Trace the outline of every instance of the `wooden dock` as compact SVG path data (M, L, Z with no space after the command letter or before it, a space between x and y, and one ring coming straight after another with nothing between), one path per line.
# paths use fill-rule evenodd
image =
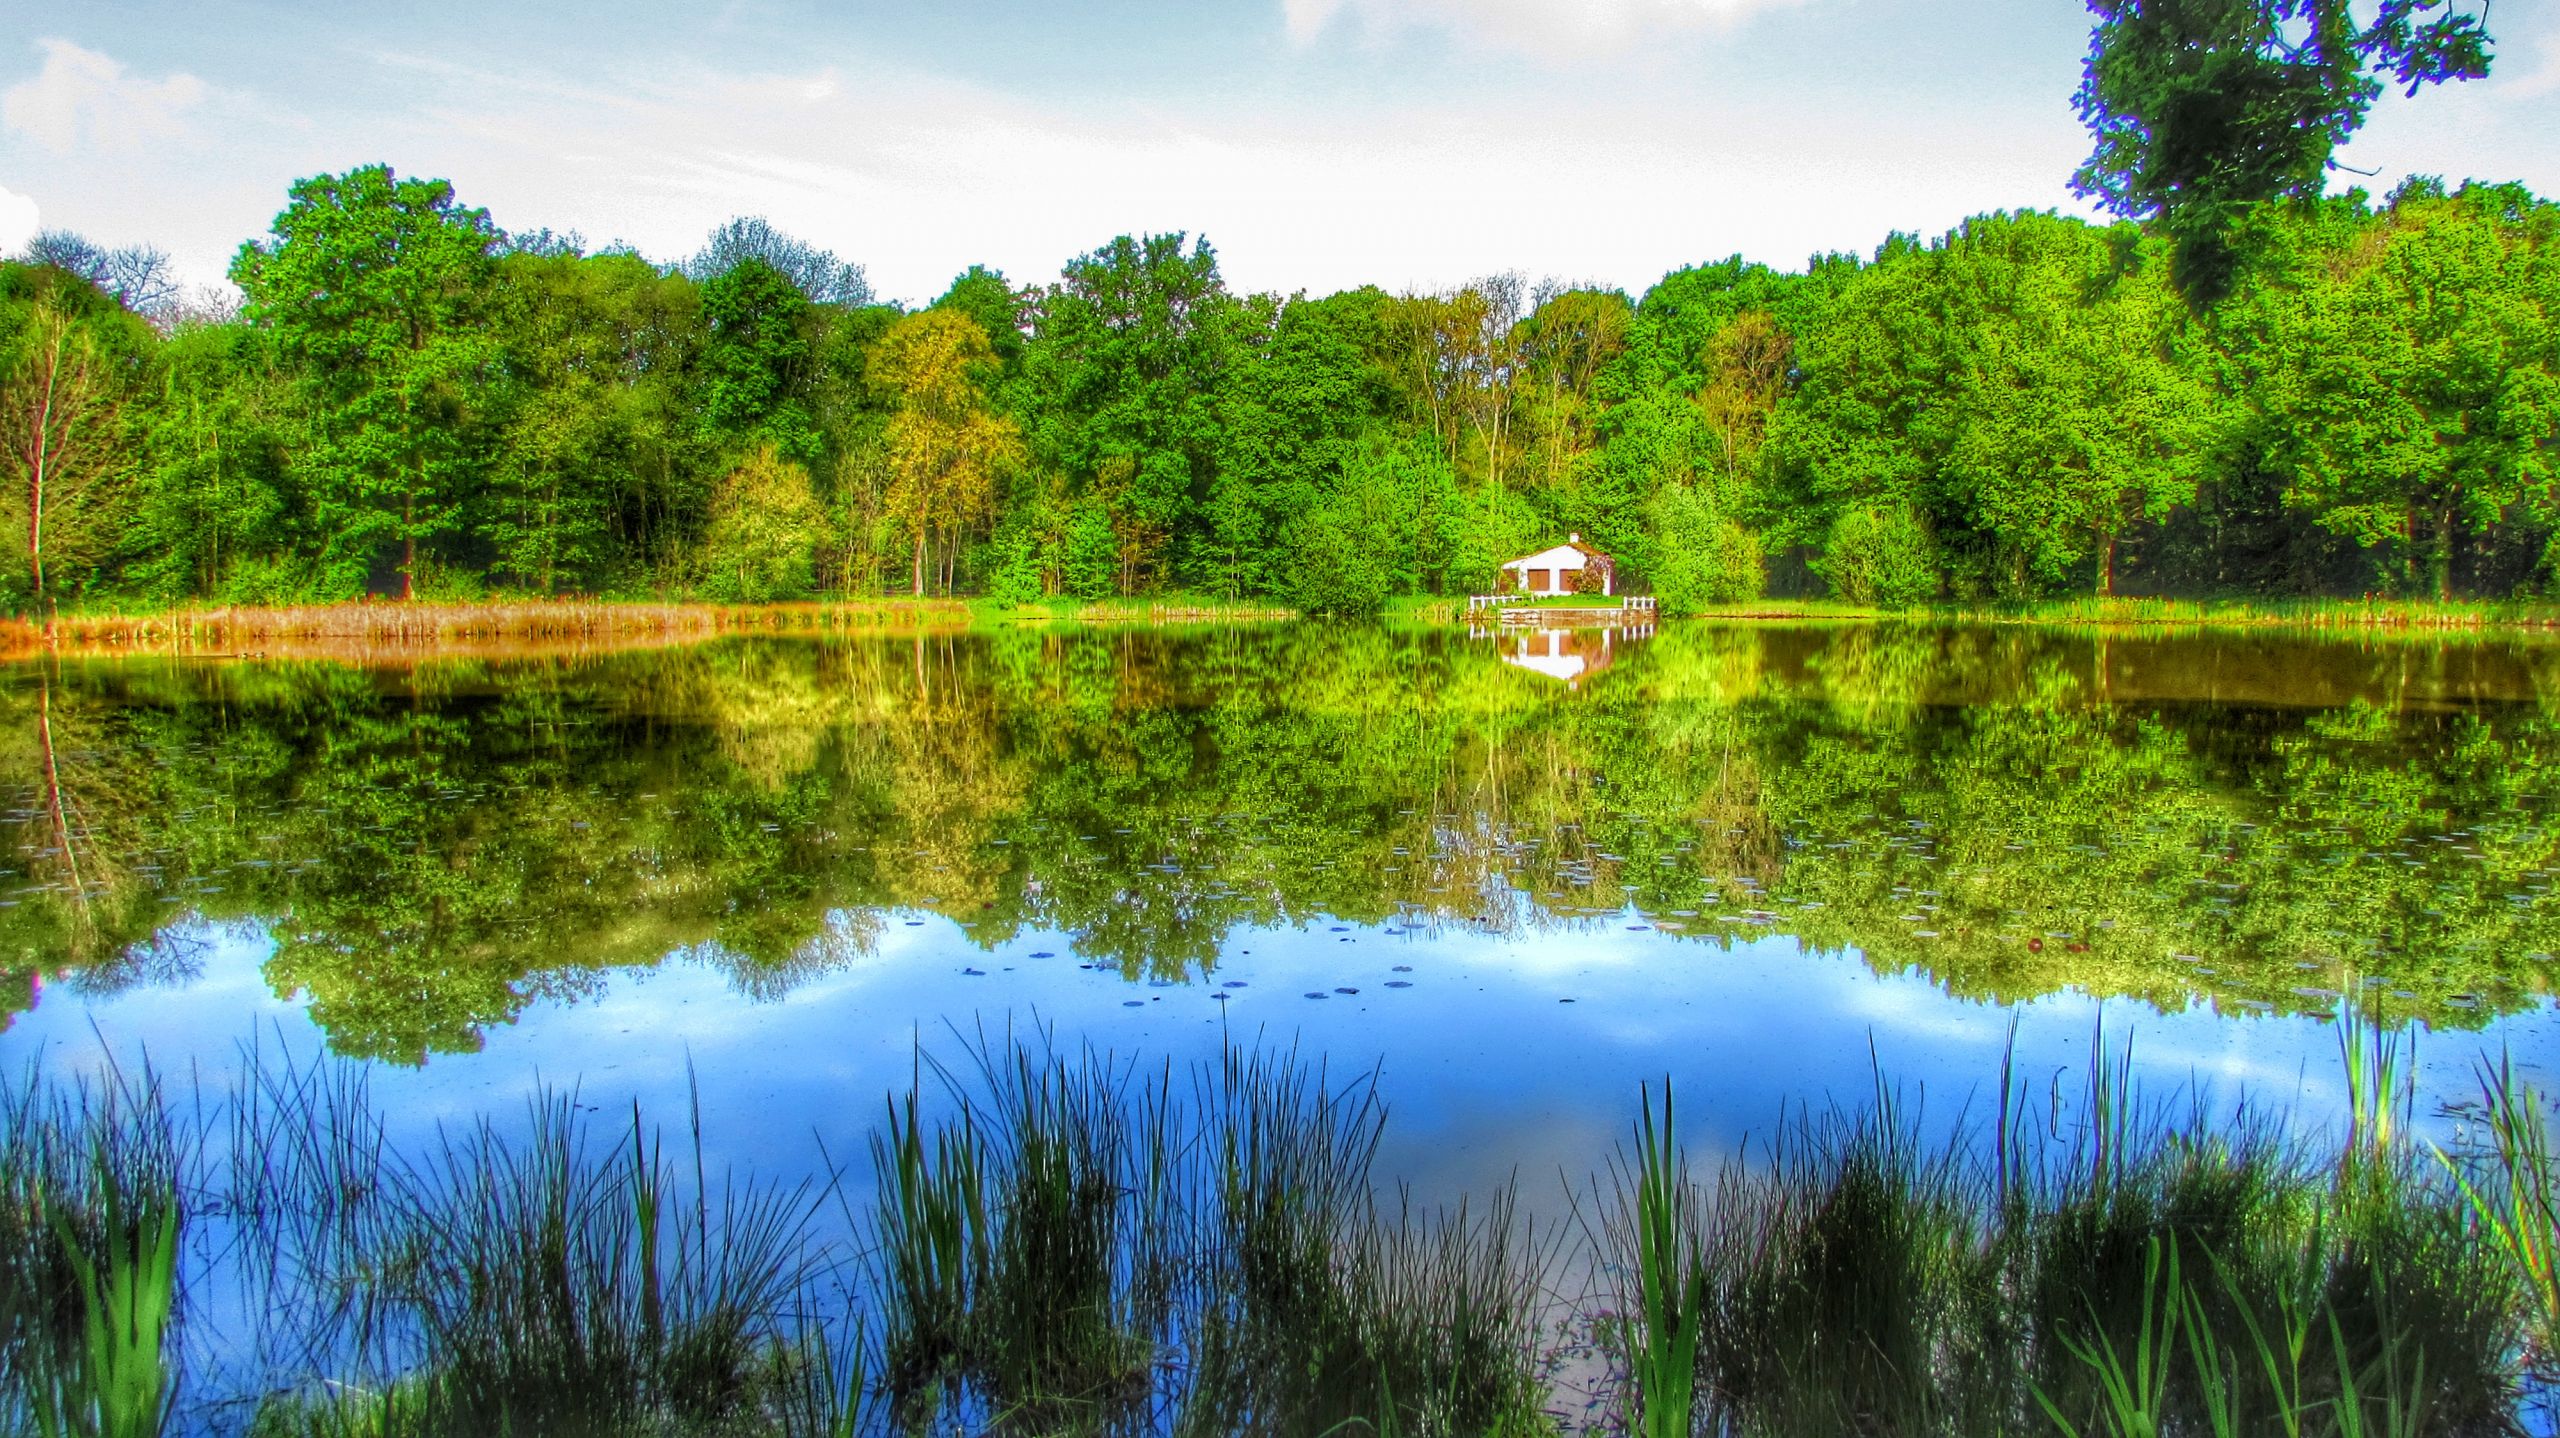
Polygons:
M1571 628L1653 626L1658 619L1657 601L1651 596L1626 596L1613 603L1584 606L1540 605L1527 602L1527 596L1481 595L1469 597L1468 618L1475 622L1490 614L1504 627Z

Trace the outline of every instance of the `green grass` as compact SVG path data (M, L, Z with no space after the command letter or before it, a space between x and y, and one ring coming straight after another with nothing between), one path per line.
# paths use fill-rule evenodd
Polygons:
M2188 599L2085 596L2009 603L1946 601L1906 608L1889 608L1829 599L1766 598L1687 611L1663 610L1668 617L1705 620L1805 623L1858 623L1880 621L2038 625L2075 628L2291 629L2363 633L2442 633L2560 629L2560 602L2528 599L2496 601L2251 597ZM1385 613L1390 622L1431 626L1463 625L1469 616L1465 596L1413 596L1391 600ZM1618 600L1562 596L1531 601L1532 606L1588 607Z
M1274 599L1232 599L1175 592L1086 601L1059 596L1023 605L1008 605L982 596L966 600L973 625L980 628L1030 625L1076 627L1099 624L1148 626L1263 623L1297 618L1296 611Z

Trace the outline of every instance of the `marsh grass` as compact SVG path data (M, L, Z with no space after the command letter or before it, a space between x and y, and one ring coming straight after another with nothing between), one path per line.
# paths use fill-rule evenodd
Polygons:
M2485 1140L2460 1157L2435 1148L2435 1157L2457 1187L2479 1230L2488 1236L2493 1253L2525 1296L2531 1327L2530 1361L2547 1379L2560 1369L2560 1162L2555 1162L2547 1098L2517 1075L2512 1059L2502 1055L2496 1065L2481 1065L2479 1123Z
M97 1089L84 1080L58 1091L29 1080L0 1087L0 1380L26 1426L43 1438L157 1438L167 1424L178 1384L175 1328L179 1317L183 1174L189 1161L159 1077L147 1068L134 1075L110 1069Z
M2510 1434L2551 1357L2554 1160L2540 1100L2504 1066L2486 1072L2478 1140L2438 1154L2410 1137L2412 1047L2349 1005L2339 1022L2349 1115L2332 1135L2136 1091L2130 1047L2099 1032L2075 1098L2031 1096L2005 1067L1993 1113L1930 1123L1922 1094L1879 1079L1864 1103L1792 1114L1708 1175L1691 1170L1665 1083L1569 1228L1532 1229L1510 1189L1446 1210L1418 1206L1372 1173L1387 1114L1372 1073L1339 1079L1294 1052L1236 1045L1183 1069L986 1029L919 1057L917 1085L892 1099L869 1144L874 1181L779 1188L709 1171L698 1114L676 1135L549 1093L514 1123L479 1122L404 1152L355 1068L250 1055L235 1091L175 1105L152 1078L0 1084L0 1429L131 1438L181 1428L249 1394L255 1438L458 1438L462 1435L1014 1434L1522 1435L1555 1431L1549 1383L1564 1332L1597 1332L1627 1387L1614 1411L1644 1437L2115 1435L2210 1438ZM260 1328L246 1363L185 1342L195 1274ZM1584 1299L1560 1296L1571 1273L1600 1278Z
M1605 1240L1638 1275L1638 1311L1620 1336L1632 1391L1634 1432L1645 1438L1684 1438L1693 1427L1701 1325L1707 1311L1711 1280L1700 1254L1705 1246L1682 1155L1674 1136L1673 1087L1665 1077L1660 1122L1655 1119L1650 1093L1641 1093L1632 1173L1622 1155L1613 1173L1622 1194L1632 1185L1633 1201L1618 1206L1619 1227Z
M222 606L135 613L65 613L44 622L0 619L0 657L46 652L285 656L357 659L414 652L492 654L568 652L701 641L725 634L944 633L969 629L973 611L960 600L885 598L754 605L549 599L471 603L368 602L276 607Z
M877 1207L868 1231L884 1341L876 1362L892 1409L913 1424L942 1418L970 1432L1360 1433L1481 1434L1540 1428L1537 1336L1543 1253L1506 1191L1481 1210L1425 1211L1375 1195L1369 1170L1385 1112L1369 1076L1337 1088L1294 1055L1233 1049L1184 1073L982 1032L966 1045L966 1063L931 1063L946 1116L928 1120L914 1095L892 1108L874 1147Z
M1918 1101L1882 1081L1866 1106L1797 1115L1705 1183L1687 1172L1648 1112L1637 1128L1638 1161L1617 1168L1608 1229L1634 1291L1617 1295L1634 1431L1767 1435L2212 1435L2504 1434L2515 1431L2522 1392L2520 1287L2488 1211L2515 1213L2509 1187L2463 1189L2407 1139L2410 1051L2351 1009L2340 1024L2353 1110L2342 1142L2325 1148L2247 1110L2212 1122L2196 1105L2146 1101L2130 1082L2130 1051L2098 1034L2077 1105L2036 1112L2005 1075L1989 1134L1961 1121L1933 1142ZM1685 1342L1675 1292L1675 1234L1695 1230L1702 1280L1691 1427L1664 1415L1682 1389L1663 1365ZM2529 1137L2515 1145L2520 1169L2551 1174Z

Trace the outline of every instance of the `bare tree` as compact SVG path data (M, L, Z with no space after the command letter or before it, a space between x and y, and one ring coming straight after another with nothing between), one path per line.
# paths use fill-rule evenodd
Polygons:
M1496 488L1500 488L1505 445L1514 413L1514 383L1522 356L1520 329L1527 289L1524 276L1516 270L1479 278L1459 296L1475 332L1462 337L1471 382L1466 388L1467 406L1484 449L1486 481Z
M107 249L71 231L50 230L37 233L20 256L25 262L52 266L75 276L116 299L123 307L165 331L173 327L180 315L182 292L164 251L149 245Z
M759 259L784 275L814 303L854 306L872 303L873 294L863 267L778 230L761 216L735 217L712 231L703 249L681 267L686 276L700 282L719 276L747 259Z

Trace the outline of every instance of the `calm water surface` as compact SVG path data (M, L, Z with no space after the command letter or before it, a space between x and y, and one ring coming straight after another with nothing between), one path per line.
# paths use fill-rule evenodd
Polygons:
M1878 1065L1947 1120L1988 1097L2011 1039L2032 1082L2069 1082L2102 1020L2150 1078L2332 1121L2342 1098L2334 1014L2349 991L2422 1037L2422 1106L2442 1124L2481 1057L2507 1049L2546 1090L2560 1045L2550 994L2560 940L2560 647L2518 639L2441 643L1919 627L1745 628L1673 623L1640 641L1528 641L1303 625L1251 631L1024 633L910 640L748 641L577 660L447 661L397 667L199 660L70 661L0 670L0 1061L70 1071L137 1059L218 1082L250 1045L358 1060L411 1131L520 1107L544 1083L678 1118L697 1091L716 1159L779 1174L848 1154L926 1046L1009 1024L1147 1060L1199 1056L1238 1033L1381 1076L1393 1113L1382 1171L1444 1197L1518 1176L1532 1205L1603 1160L1632 1116L1639 1081L1675 1075L1692 1144L1727 1153L1794 1104L1863 1100Z

